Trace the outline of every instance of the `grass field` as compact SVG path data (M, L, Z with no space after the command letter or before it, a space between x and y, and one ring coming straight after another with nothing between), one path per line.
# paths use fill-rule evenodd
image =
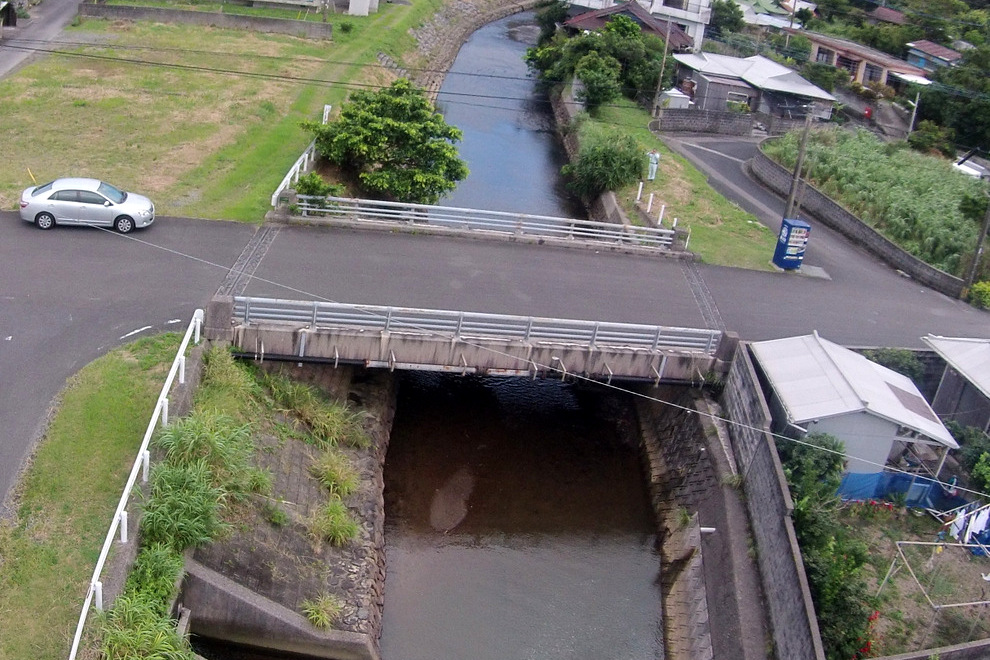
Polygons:
M174 334L139 341L117 350L90 364L74 377L63 392L61 406L20 486L15 520L0 523L0 632L0 660L65 660L85 593L114 511L180 338Z
M655 146L662 155L657 180L645 184L642 195L644 205L650 194L655 194L651 214L655 217L662 205L666 205L663 225L669 228L675 217L678 221L677 228L691 230L689 249L708 263L759 270L772 270L771 262L776 236L754 217L712 189L702 173L680 156L669 151L647 128L649 117L647 111L625 98L599 109L596 116L585 121L580 126L579 139L591 139L616 132L633 136L642 147L644 153ZM638 183L616 191L618 200L630 218L638 217L635 208Z
M407 31L432 13L440 0L423 0L411 5L383 3L379 13L368 17L346 17L353 29L325 41L190 26L86 20L68 29L57 53L35 62L0 83L0 112L5 124L4 157L0 162L0 208L14 209L21 190L32 183L72 174L105 178L124 188L146 193L155 200L159 214L261 222L275 187L312 138L299 127L300 121L319 117L326 102L338 107L351 89L387 82L391 74L377 65L378 51L397 57L414 44Z

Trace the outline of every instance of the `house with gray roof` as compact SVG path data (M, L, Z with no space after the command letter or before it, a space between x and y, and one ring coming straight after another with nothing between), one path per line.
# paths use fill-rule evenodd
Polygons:
M803 118L810 106L815 116L825 119L830 117L835 97L806 80L794 71L767 58L758 55L746 58L739 58L702 52L690 54L678 54L673 57L678 63L677 78L679 88L690 96L696 108L703 110L723 111L729 109L729 102L746 103L751 110L785 118Z

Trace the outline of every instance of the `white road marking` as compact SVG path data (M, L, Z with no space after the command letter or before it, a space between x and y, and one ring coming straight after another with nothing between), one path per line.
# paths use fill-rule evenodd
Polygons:
M701 146L695 143L685 142L684 141L684 145L688 147L708 152L715 154L727 159L740 163L740 164L746 162L745 159L742 159L725 154L716 150Z
M153 326L149 325L132 331L120 337L119 339L122 340L152 328Z
M182 323L184 319L171 319L166 322L167 325L172 324Z

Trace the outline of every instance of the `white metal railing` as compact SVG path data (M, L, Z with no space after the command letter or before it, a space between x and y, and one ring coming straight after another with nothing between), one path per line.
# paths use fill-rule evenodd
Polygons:
M271 198L271 206L274 208L278 206L278 196L292 184L298 181L300 176L310 170L316 157L315 142L315 138L289 170L278 187L273 194ZM329 103L323 107L322 124L327 124L332 107Z
M568 344L588 347L603 346L639 347L655 351L664 349L685 350L714 354L722 334L717 330L635 324L517 316L467 312L290 300L238 296L234 298L234 319L245 324L262 321L278 321L293 322L315 328L352 328L386 332L401 332L458 339L467 338L491 338Z
M315 148L315 138L289 170L278 187L273 194L271 198L271 204L273 208L277 206L279 195L292 184L298 181L299 177L304 173L309 170L315 160L316 155Z
M75 659L91 605L95 605L97 611L102 611L103 607L101 574L113 543L114 538L119 530L121 543L128 543L128 515L126 509L133 488L140 472L143 483L148 481L150 465L149 443L160 418L163 427L168 424L168 396L172 385L177 375L180 384L185 383L185 351L192 337L195 344L199 344L204 314L203 309L197 309L194 313L173 361L158 399L134 463L115 512L94 571L80 615L69 655L69 660Z
M295 206L303 217L312 218L334 216L366 221L387 221L489 231L518 235L551 236L555 237L629 243L642 246L669 249L674 241L675 231L671 229L624 225L542 215L416 204L354 198L299 196Z

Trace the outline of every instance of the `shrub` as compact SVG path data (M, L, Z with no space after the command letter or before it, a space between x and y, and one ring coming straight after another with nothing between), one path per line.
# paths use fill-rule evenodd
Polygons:
M605 191L613 191L636 182L641 177L644 160L644 151L632 137L614 134L581 146L576 162L565 165L561 172L570 179L570 187L578 194L587 199L593 199Z
M917 128L909 135L907 140L911 147L923 153L938 152L950 158L954 155L954 131L950 128L944 128L929 120L924 120L919 123Z
M221 504L224 498L224 491L212 485L212 476L205 462L201 460L188 465L159 464L153 469L151 483L151 494L144 508L141 530L146 544L162 544L180 552L190 547L209 543L222 529L220 514Z
M990 281L983 281L973 284L970 289L968 298L970 303L979 308L984 309L990 309Z
M298 179L295 185L295 190L299 195L323 197L332 196L341 196L345 190L343 185L327 182L316 172L309 172Z

